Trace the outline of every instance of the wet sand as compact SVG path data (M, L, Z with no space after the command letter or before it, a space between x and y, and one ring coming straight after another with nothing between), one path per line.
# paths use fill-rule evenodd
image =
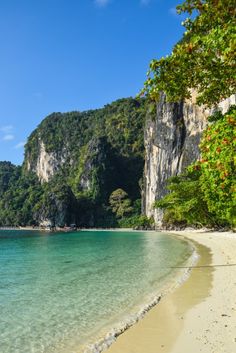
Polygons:
M129 329L125 333L118 337L116 341L106 352L111 353L186 353L232 353L236 353L236 265L236 234L230 233L187 231L171 233L181 235L194 242L200 255L200 259L191 272L187 281L168 295L163 298L160 303L147 313L143 319Z

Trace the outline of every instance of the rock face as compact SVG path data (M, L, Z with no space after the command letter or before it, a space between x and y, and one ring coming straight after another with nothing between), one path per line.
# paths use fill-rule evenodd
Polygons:
M41 205L35 213L35 217L38 221L39 225L44 226L49 225L54 226L58 226L68 224L66 225L77 223L77 217L76 213L77 205L77 201L74 195L71 190L68 186L63 185L60 189L51 191L48 191L45 195L44 200Z
M59 153L51 152L47 152L46 149L44 142L39 138L38 141L38 155L36 161L37 162L31 163L28 159L27 164L27 170L35 172L41 182L48 182L63 165L65 162L67 157L67 153L66 149L63 150Z
M127 192L131 200L141 199L139 181L142 177L144 161L143 127L146 114L147 104L146 99L125 98L109 104L102 108L83 112L53 113L46 117L31 134L25 146L25 157L22 172L26 178L35 177L35 195L34 210L30 210L27 220L33 221L38 224L49 223L54 224L75 223L82 227L103 226L115 226L117 221L109 208L109 196L114 190L121 188ZM40 197L37 196L38 188L40 192Z
M162 210L153 208L154 202L164 196L167 192L166 187L167 179L182 172L186 167L198 158L200 154L198 145L200 141L201 135L207 124L207 118L212 112L205 108L198 106L192 102L167 103L163 94L158 105L157 103L155 117L147 120L144 139L145 143L145 158L144 181L142 203L143 213L149 217L153 217L157 226L161 226L163 214ZM236 103L236 96L234 95L219 104L219 109L224 113L228 110L229 106Z
M83 171L80 177L80 187L84 190L89 192L94 189L95 180L97 181L97 185L94 192L105 192L105 190L100 191L102 185L100 184L105 183L106 176L110 171L111 168L109 159L111 156L111 147L106 138L105 137L101 138L95 138L92 138L88 145L87 152L84 163L83 167ZM109 185L106 186L109 187Z

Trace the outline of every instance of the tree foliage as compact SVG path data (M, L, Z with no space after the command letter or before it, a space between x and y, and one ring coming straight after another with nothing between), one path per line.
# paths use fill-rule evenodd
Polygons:
M21 168L8 163L9 164L4 163L0 163L0 180L6 181L2 184L0 181L0 226L6 225L8 226L23 225L31 225L35 224L34 215L34 208L43 193L43 189L34 173L29 173L26 175L21 172ZM7 181L7 187L5 186Z
M160 92L165 92L169 101L177 101L181 99L190 98L193 91L198 92L197 101L200 104L204 103L209 106L214 105L223 99L235 93L236 85L235 69L236 65L235 57L236 41L236 8L234 0L185 0L182 5L177 6L178 13L188 12L189 16L183 23L186 30L183 39L175 46L171 55L160 59L151 61L147 79L141 94L146 94L153 100L158 100Z
M165 209L163 221L164 225L169 226L173 225L178 226L185 226L189 225L202 226L210 225L213 226L216 222L215 216L209 212L206 201L204 200L204 196L202 192L200 192L200 183L199 179L200 175L199 171L191 170L190 169L178 176L173 177L168 180L168 186L167 188L170 192L162 199L155 203L155 207L161 208Z
M122 218L125 216L129 215L133 210L132 206L131 205L131 201L128 197L128 195L124 190L119 188L119 189L113 191L110 196L109 199L110 207L111 205L112 212L116 214L117 218Z
M109 205L109 197L112 191L119 188L123 188L127 191L132 202L140 198L139 181L143 174L144 153L143 128L147 105L145 99L125 98L107 105L103 108L84 112L54 113L44 119L38 127L30 136L26 145L23 168L15 166L8 162L0 162L0 225L16 225L37 224L44 220L59 225L75 223L82 227L103 226L117 226L118 222L115 216L111 211ZM47 153L53 156L56 171L51 179L41 185L35 173L42 142Z
M146 216L141 214L141 199L138 199L132 202L128 195L125 191L121 189L117 189L112 192L109 199L110 207L111 210L114 215L117 222L117 226L128 228L132 227L136 229L149 229L153 227L154 223L154 219L146 217Z
M235 227L236 223L236 124L236 107L232 106L228 112L224 115L219 112L214 115L210 118L212 122L204 133L200 146L201 155L201 159L187 168L186 172L176 177L170 178L168 188L170 192L163 199L158 201L155 206L165 209L164 218L165 224L179 224L217 226L228 226Z
M198 168L201 172L200 181L201 189L208 206L209 211L215 213L218 219L229 224L236 225L236 106L232 106L228 112L224 115L220 113L217 114L217 120L207 128L204 134L200 145L201 155L201 160L195 164L192 168Z
M21 172L21 168L16 166L9 162L5 162L0 162L0 196L2 196L6 190L10 187L10 185L14 184L19 178Z

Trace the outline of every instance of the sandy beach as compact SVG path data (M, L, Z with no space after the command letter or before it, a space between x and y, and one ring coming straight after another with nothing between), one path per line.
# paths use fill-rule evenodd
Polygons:
M215 232L191 231L172 232L172 234L181 235L194 242L200 255L199 261L191 271L189 278L180 286L161 300L159 304L147 313L143 319L129 329L125 333L118 337L116 341L106 352L111 353L189 353L232 353L236 352L236 234L228 232Z

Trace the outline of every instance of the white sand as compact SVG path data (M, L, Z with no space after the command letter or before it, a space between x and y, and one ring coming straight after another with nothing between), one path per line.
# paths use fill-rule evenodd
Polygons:
M193 240L198 244L198 250L201 256L198 266L202 266L193 269L189 278L183 285L162 299L160 303L149 312L145 317L119 337L115 343L106 351L110 353L201 353L236 353L236 266L227 266L236 264L236 234L225 232L221 232L185 231L173 233L183 235L188 239Z

